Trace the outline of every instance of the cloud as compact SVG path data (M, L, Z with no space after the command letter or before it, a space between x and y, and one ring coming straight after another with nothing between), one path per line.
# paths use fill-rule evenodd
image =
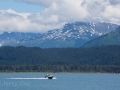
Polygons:
M51 23L51 21L56 17L52 16L48 19L50 20L44 21L45 18L42 18L39 22L39 18L37 18L37 14L33 15L33 16L32 18L32 14L28 13L18 13L10 9L6 10L1 10L0 13L0 33L5 32L5 31L8 32L33 32L35 33L40 32L42 33L48 31L46 30L54 29L60 27L62 27L63 23L62 25L58 24L50 25L52 24L46 24L46 22ZM34 18L34 20L31 19ZM38 15L40 18L39 14Z
M42 12L33 14L31 13L17 13L17 12L10 9L8 10L1 10L0 13L0 30L5 31L14 31L31 32L45 32L51 29L61 28L65 23L69 23L79 21L83 21L88 22L86 21L96 22L100 22L100 21L104 22L108 22L118 24L120 25L120 1L118 0L15 0L13 1L19 2L23 2L25 3L37 5L44 6L45 8Z
M120 0L109 0L112 5L115 5L120 4Z

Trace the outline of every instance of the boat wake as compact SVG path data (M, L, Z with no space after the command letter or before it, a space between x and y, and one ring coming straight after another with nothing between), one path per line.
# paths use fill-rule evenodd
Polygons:
M5 78L8 79L19 79L24 80L22 79L33 80L40 80L49 79L47 78ZM55 77L51 78L54 79L58 79Z

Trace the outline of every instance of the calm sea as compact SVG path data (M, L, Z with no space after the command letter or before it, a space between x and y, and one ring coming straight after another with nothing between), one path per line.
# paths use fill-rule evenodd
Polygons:
M44 78L45 74L46 73L14 73L16 74L10 73L1 73L0 76L0 90L120 90L120 74L80 74L65 74L57 73L53 74L56 78L52 79L54 80L49 80Z

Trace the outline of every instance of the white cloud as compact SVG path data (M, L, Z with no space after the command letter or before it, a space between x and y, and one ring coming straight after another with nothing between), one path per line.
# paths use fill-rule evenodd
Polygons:
M24 2L30 4L41 5L45 7L45 8L42 12L34 14L28 13L17 13L17 12L10 9L8 10L1 10L0 13L0 30L5 31L16 31L33 32L44 32L51 29L60 28L62 27L62 25L68 22L85 21L98 22L103 21L108 22L115 23L120 25L120 0L13 0L19 2Z
M53 16L52 16L48 19L50 20L45 21L43 21L47 19L43 18L40 20L38 20L40 19L36 17L37 15L38 14L33 15L34 20L36 20L32 22L32 18L28 18L31 16L32 16L32 14L28 13L18 13L10 9L7 10L1 10L0 13L0 33L4 32L5 31L10 32L14 31L15 32L36 32L34 33L39 32L46 32L47 30L54 29L59 27L60 28L63 24L62 25L58 24L53 24L55 25L50 24L54 18L57 19ZM48 24L45 23L49 22L48 23Z

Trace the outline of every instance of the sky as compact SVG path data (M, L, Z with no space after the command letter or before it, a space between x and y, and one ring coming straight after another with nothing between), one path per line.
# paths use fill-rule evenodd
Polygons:
M42 33L46 32L49 30L62 28L64 24L68 23L72 23L80 21L85 22L107 22L116 24L120 25L120 0L0 0L0 33L7 32L25 32Z

